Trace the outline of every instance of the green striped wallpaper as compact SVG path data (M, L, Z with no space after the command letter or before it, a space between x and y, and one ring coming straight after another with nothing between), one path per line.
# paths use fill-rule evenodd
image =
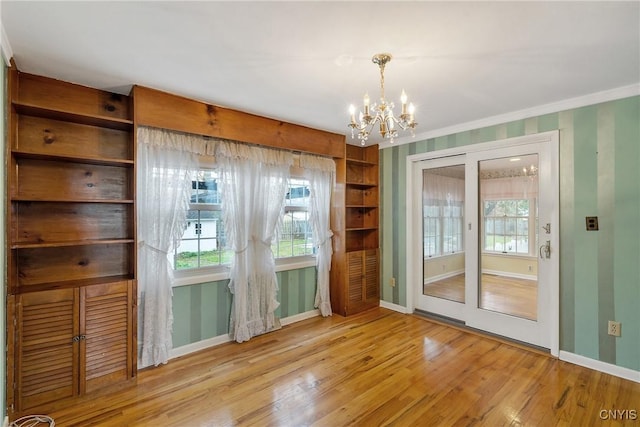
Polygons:
M177 287L173 289L173 312L174 318L172 339L174 348L222 335L228 334L232 296L228 288L229 279L213 282ZM316 288L316 270L314 266L300 269L277 272L279 288L278 299L281 305L276 312L278 317L284 318L313 310Z
M406 246L407 226L405 222L406 196L406 157L411 154L427 152L559 129L560 133L560 341L560 349L593 359L640 371L640 96L628 98L435 138L383 149L380 153L381 211L381 293L383 301L406 306ZM614 338L607 334L607 320L622 321L622 337ZM600 230L596 232L585 232L585 217L598 215ZM397 286L393 288L388 285L391 277L397 278Z

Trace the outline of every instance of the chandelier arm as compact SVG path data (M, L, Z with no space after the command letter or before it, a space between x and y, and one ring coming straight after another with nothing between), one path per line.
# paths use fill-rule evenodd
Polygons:
M374 116L376 117L369 116L369 120L364 120L359 123L352 123L348 126L356 130L361 131L365 129L370 128L369 130L371 130L375 124L381 121L381 117L378 115Z

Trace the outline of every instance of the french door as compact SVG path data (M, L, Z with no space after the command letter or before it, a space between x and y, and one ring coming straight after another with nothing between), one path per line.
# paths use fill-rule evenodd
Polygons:
M413 308L458 320L471 327L549 349L553 355L558 353L558 294L559 258L558 243L558 132L541 134L420 155L411 156L408 176L411 205L408 219L411 226L408 241L409 258L408 265L409 277L413 284Z

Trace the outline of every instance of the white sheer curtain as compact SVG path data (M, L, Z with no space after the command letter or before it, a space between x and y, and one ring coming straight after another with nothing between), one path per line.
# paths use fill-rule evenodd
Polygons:
M437 172L437 168L434 173L425 171L422 177L422 187L423 199L429 207L438 207L441 216L452 216L456 206L461 206L464 202L464 179L441 175Z
M481 183L480 190L482 200L489 199L524 199L537 198L538 190L538 183L537 176L523 176L492 178L481 178Z
M230 337L238 342L243 342L254 336L280 328L279 320L275 316L275 312L279 305L277 298L277 282L274 259L271 246L283 210L290 168L293 162L293 153L234 143L219 142L216 153L216 161L222 174L223 196L222 208L228 244L235 253L231 267L229 288L233 294L233 299L230 323Z
M464 191L465 187L464 179L446 176L425 171L423 175L423 199L429 202L433 206L437 206L449 208L457 204L463 203L465 199Z
M335 178L335 162L331 159L303 154L300 157L300 165L304 170L305 177L310 181L310 223L313 231L314 245L317 249L316 255L317 275L317 285L315 301L315 307L320 309L322 316L328 316L332 315L329 286L332 251L332 243L331 238L333 234L330 227L331 192L334 186Z
M197 155L213 151L213 143L201 137L149 128L139 128L137 142L137 221L138 255L139 339L142 343L140 354L140 368L167 362L172 345L171 333L173 320L172 311L172 295L173 271L167 255L172 252L175 244L181 237L186 225L186 219L191 189L190 173L198 167Z

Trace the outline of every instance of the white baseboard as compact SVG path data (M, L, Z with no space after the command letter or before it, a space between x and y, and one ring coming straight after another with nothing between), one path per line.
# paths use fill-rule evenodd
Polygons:
M218 336L200 341L175 348L170 351L169 360L176 358L198 351L202 350L232 341L228 334ZM321 315L318 309L306 312L284 318L280 320L282 326L284 326Z
M522 279L527 280L537 280L537 276L535 275L528 275L516 273L508 272L493 270L483 269L482 272L484 274L488 274L507 277Z
M315 309L310 311L287 317L280 320L281 325L284 326L304 320L315 317L320 316L321 314L319 309Z
M409 314L412 312L411 311L407 309L407 307L381 300L380 303L380 307L385 308L405 314Z
M424 283L427 284L456 276L464 273L465 271L466 270L463 269L459 270L453 271L431 277Z
M3 427L8 427L9 425L9 421L8 416L5 416L3 424Z
M637 371L627 368L600 361L565 351L559 351L559 359L565 361L585 367L635 382L640 383L640 371Z
M193 343L185 345L180 347L174 348L170 351L169 360L176 358L198 351L232 341L228 334L218 336L214 337Z

